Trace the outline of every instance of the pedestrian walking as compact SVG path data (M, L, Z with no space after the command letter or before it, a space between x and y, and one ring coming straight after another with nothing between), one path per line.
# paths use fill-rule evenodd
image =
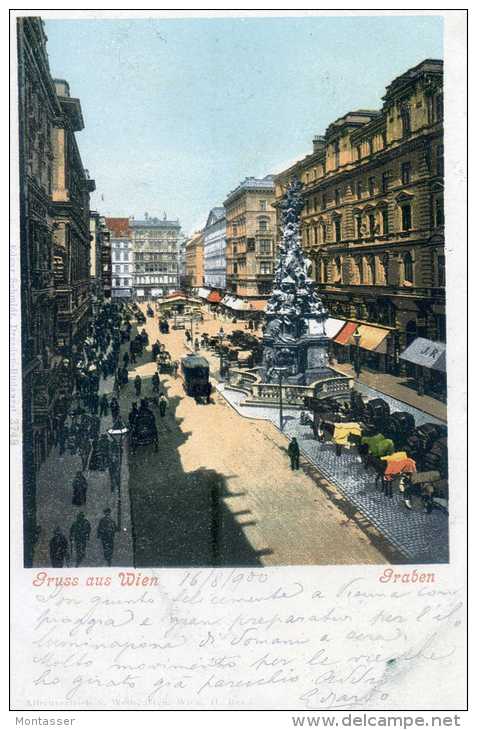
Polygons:
M198 352L200 348L200 345L199 340L200 339L196 338L194 344L194 348L196 352Z
M109 444L110 442L108 437L106 434L102 434L98 441L98 470L104 471L108 468L109 462Z
M153 393L158 393L160 389L160 380L159 376L157 372L155 372L152 377L152 389Z
M90 411L92 415L97 415L99 406L99 397L97 393L93 392L90 397Z
M293 437L288 447L288 453L290 460L290 465L292 470L299 470L299 463L300 451L298 443L296 437Z
M72 504L76 506L83 506L86 502L87 495L88 483L84 475L79 469L73 481L73 493Z
M177 378L178 374L179 365L178 361L174 361L172 365L173 372L174 376L174 378Z
M81 431L80 434L79 452L81 457L83 472L87 469L91 448L91 443L87 431Z
M134 385L136 396L137 397L139 398L141 394L141 385L142 387L141 377L137 374L134 381Z
M117 420L117 419L119 415L119 404L117 398L113 396L113 397L110 402L110 405L111 413L113 421Z
M56 527L54 531L53 536L49 543L50 560L53 568L62 568L66 562L67 567L69 562L69 551L68 542L65 536L59 527Z
M108 567L112 566L111 565L114 549L114 544L115 534L118 530L118 528L111 516L111 510L107 507L104 511L104 517L102 517L98 525L97 534L97 538L101 540L104 557Z
M59 429L58 435L59 453L60 456L63 456L65 452L68 440L68 436L69 432L68 427L64 422L60 424Z
M91 526L89 522L85 517L84 513L80 512L70 528L70 534L71 556L75 551L76 557L76 567L79 567L85 556L87 544L90 538Z
M165 415L168 404L168 401L164 393L162 393L159 399L159 408L160 416L163 418Z
M103 394L100 400L99 408L100 412L100 417L103 417L108 415L109 406L108 399L106 395L107 394Z
M129 363L129 354L126 350L123 355L123 363L125 367L127 367Z
M137 403L133 401L131 410L128 417L128 421L130 430L132 430L134 426L134 424L138 414Z
M208 380L206 387L206 403L209 404L210 404L210 399L212 391L212 384Z

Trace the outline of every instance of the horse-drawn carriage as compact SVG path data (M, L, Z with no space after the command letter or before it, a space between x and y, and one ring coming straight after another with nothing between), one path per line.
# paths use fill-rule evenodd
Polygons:
M139 446L153 444L157 452L158 448L158 435L155 417L152 411L147 407L140 407L138 414L135 419L130 434L130 445L133 455Z

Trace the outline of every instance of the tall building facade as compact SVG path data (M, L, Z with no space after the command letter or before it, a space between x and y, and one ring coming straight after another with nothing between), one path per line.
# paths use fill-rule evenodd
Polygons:
M179 288L179 247L181 228L179 220L168 220L166 213L162 219L151 217L146 213L143 220L129 219L129 225L131 232L131 243L133 262L133 293L136 299L152 299L165 296Z
M83 165L75 134L84 128L80 99L71 97L68 83L64 80L56 79L54 83L62 114L54 128L53 137L54 156L52 200L55 252L55 281L58 307L57 332L57 344L65 354L69 354L72 348L78 347L86 336L91 318L91 306L89 280L90 270L90 226L89 207L90 193L95 190L95 183Z
M276 231L276 217L273 205L275 201L274 184L274 175L269 175L262 179L248 177L230 193L224 203L226 222L226 285L228 290L240 297L251 299L270 294L273 281Z
M186 272L185 279L186 288L190 290L202 287L204 283L204 230L196 231L186 242L185 247L185 268Z
M203 233L204 239L204 282L205 286L224 291L226 287L226 225L225 208L221 207L214 207L209 213Z
M53 80L49 66L43 21L38 17L26 17L17 19L20 212L20 245L22 340L22 408L24 564L31 567L37 532L36 515L36 481L38 469L52 445L55 417L60 406L60 397L68 392L70 377L68 345L75 334L86 328L90 298L90 244L89 192L95 187L82 165L74 135L83 125L79 101L70 97L67 83Z
M132 250L131 231L129 225L129 218L111 218L106 218L106 225L110 233L111 259L111 294L112 298L126 299L131 298L133 282L133 257Z
M362 110L348 113L331 124L323 137L315 137L312 153L276 178L276 196L280 199L289 180L296 175L304 184L304 209L301 217L303 244L315 266L314 274L330 316L381 328L381 335L386 335L376 352L368 352L368 364L393 372L403 368L398 355L417 337L443 342L446 336L445 299L443 102L443 62L438 60L426 60L395 79L386 89L382 108L376 111Z
M103 297L102 257L102 252L105 236L107 236L107 231L105 222L105 218L95 211L90 211L90 218L90 287L93 305L97 304Z

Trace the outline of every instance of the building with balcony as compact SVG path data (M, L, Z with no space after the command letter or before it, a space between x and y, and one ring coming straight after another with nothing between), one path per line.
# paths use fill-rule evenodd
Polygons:
M226 222L226 286L230 292L245 299L259 298L270 293L273 281L276 234L276 217L273 205L275 201L274 186L274 175L269 175L262 179L248 177L237 186L228 196L224 203Z
M204 283L204 230L196 231L186 242L185 247L185 281L186 289L191 290L203 287Z
M95 189L95 183L83 165L75 134L85 128L79 99L71 97L69 85L65 80L55 79L54 83L61 110L61 114L53 130L53 148L54 152L53 171L52 200L56 298L58 307L57 320L57 346L67 356L85 340L91 319L90 276L90 195Z
M126 299L130 298L132 294L133 274L133 259L131 235L128 217L118 218L107 217L105 221L110 234L111 260L111 297L114 299Z
M68 83L53 80L50 72L43 21L38 17L17 18L20 214L20 238L22 370L23 521L24 533L24 564L31 567L37 532L36 513L36 485L38 469L52 447L56 420L62 408L62 397L68 393L70 385L69 345L73 334L86 327L90 298L90 236L89 193L95 187L83 167L74 135L83 125L79 101L70 97Z
M347 113L329 125L324 135L314 138L312 153L276 177L276 195L279 200L289 180L296 175L302 181L305 206L301 216L303 245L314 264L314 276L331 317L346 321L366 335L370 326L375 330L362 340L363 357L369 366L393 372L402 371L404 366L399 354L417 337L443 342L446 335L445 300L444 202L443 91L443 63L439 60L425 60L393 80L386 89L381 110L360 110ZM353 356L352 326L337 341ZM338 357L345 351L338 348Z
M205 228L203 233L204 239L204 282L205 286L222 291L226 289L226 227L225 208L221 207L214 207L209 213Z
M181 227L178 219L168 220L165 213L162 219L151 217L146 213L143 220L136 220L133 216L129 220L129 226L131 233L132 271L132 293L135 298L142 300L161 298L179 289L179 245L181 233Z

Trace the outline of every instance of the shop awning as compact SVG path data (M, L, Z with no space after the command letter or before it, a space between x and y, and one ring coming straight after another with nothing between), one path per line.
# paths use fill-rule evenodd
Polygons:
M222 298L222 297L219 292L215 291L213 291L208 295L207 300L210 303L217 303L221 302Z
M345 325L347 321L333 318L328 318L325 322L325 329L326 335L330 338L335 338L335 337Z
M353 335L358 326L356 323L351 322L347 322L334 338L334 341L338 344L344 345L349 344L348 342L349 338Z
M265 311L267 306L267 300L253 300L248 303L249 305L248 307L250 311Z
M207 299L210 293L211 293L209 289L201 288L200 287L197 291L197 293L200 298Z
M360 324L354 334L359 333L361 336L359 346L364 349L384 354L387 352L387 347L386 338L391 330L384 328L376 327ZM354 341L349 344L355 344Z
M446 371L446 343L436 342L423 338L418 337L398 356L403 360L430 369L445 373Z
M243 300L238 298L233 298L228 305L229 307L235 311L242 311L247 310L248 306L247 302Z

